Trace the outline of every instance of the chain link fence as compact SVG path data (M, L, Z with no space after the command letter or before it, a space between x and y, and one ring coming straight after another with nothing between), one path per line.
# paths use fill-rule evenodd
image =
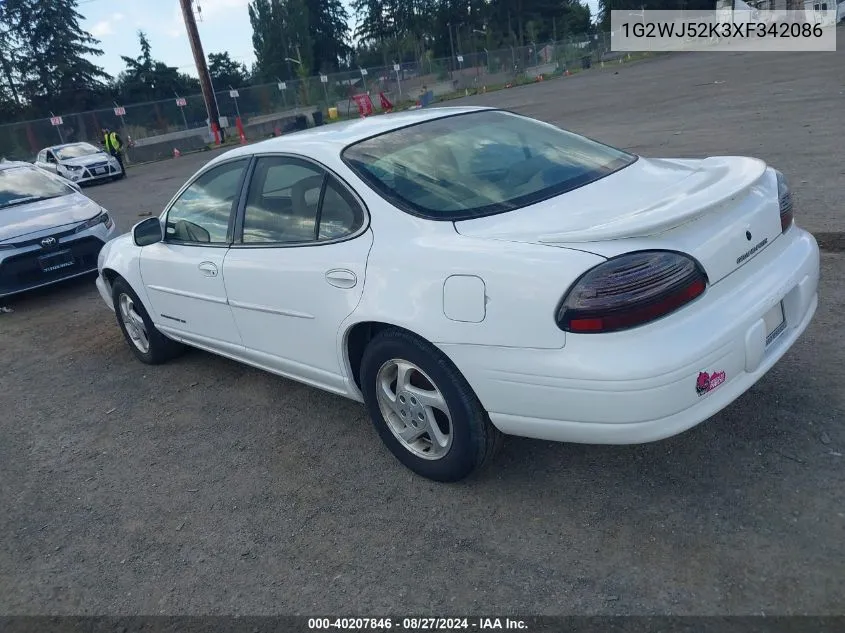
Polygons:
M610 33L489 51L481 46L469 53L456 53L455 58L423 58L414 62L363 68L294 80L215 91L215 97L227 139L239 136L234 123L239 116L250 140L286 132L296 127L296 117L305 114L318 124L325 118L359 117L354 96L369 93L376 113L382 109L381 94L397 109L430 99L435 100L495 89L580 70L618 58L610 50ZM147 159L141 147L178 142L190 150L191 143L204 145L211 141L203 96L196 94L167 100L121 105L113 108L74 113L56 113L56 117L0 125L0 158L32 161L40 149L61 143L83 141L99 144L103 126L117 131L129 142L128 159L135 162Z

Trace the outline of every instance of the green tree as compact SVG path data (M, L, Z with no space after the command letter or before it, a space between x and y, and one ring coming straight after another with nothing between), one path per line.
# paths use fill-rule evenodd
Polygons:
M2 24L2 71L5 78L5 89L16 96L34 112L82 110L101 100L107 91L111 77L88 58L104 54L98 47L99 42L79 26L84 17L77 10L77 0L4 0L0 20Z
M451 57L453 52L467 54L485 47L490 50L500 47L528 45L532 41L540 44L570 36L590 33L592 29L589 8L577 0L353 0L351 5L357 20L356 36L360 39L355 61L361 63L381 57L381 63L387 64L390 59L407 61L436 57Z
M227 88L231 86L233 88L239 88L249 83L250 78L249 73L245 65L232 59L227 51L222 53L210 53L208 56L208 68L214 84L217 89Z
M18 3L13 0L9 2L0 2L0 114L5 119L21 109L22 105L18 87L19 77L15 71L16 66L15 59L20 52L21 44L18 34L21 30L19 17L16 13Z
M253 33L253 46L256 58L256 72L262 81L294 78L317 70L328 72L349 64L352 49L349 43L348 14L341 0L253 0L248 7Z
M305 0L308 33L312 47L312 63L314 69L330 72L348 64L349 59L352 49L348 42L349 30L348 26L349 14L340 0Z
M115 94L124 103L143 102L164 99L170 99L176 93L183 95L197 92L199 88L198 80L180 72L175 68L153 58L149 41L145 33L139 30L138 35L141 54L136 58L121 56L127 68L119 75L115 84Z
M364 46L380 42L391 36L391 17L388 12L389 8L384 5L389 4L384 0L353 0L351 5L354 13L358 19L358 24L354 35L359 38Z
M248 7L250 20L253 30L253 46L256 58L256 66L257 74L261 81L272 81L276 79L294 79L304 72L309 75L314 67L313 44L308 28L309 22L306 0L253 0Z

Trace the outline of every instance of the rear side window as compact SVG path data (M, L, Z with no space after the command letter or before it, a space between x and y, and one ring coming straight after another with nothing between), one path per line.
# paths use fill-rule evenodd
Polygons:
M386 199L407 212L438 220L457 220L494 214L530 205L580 187L619 170L635 161L635 156L548 124L515 114L499 111L483 111L438 119L396 130L354 144L343 151L343 159L351 169Z
M244 213L242 239L243 245L304 244L340 239L357 231L365 223L363 210L346 188L333 176L313 163L288 156L269 156L258 159L250 184Z
M320 213L318 240L322 241L338 239L355 232L363 225L364 221L363 211L349 191L338 182L336 178L330 176L327 182Z
M243 244L261 244L310 242L315 239L319 201L326 175L324 171L306 162L286 157L265 157L258 160L250 185L244 215Z

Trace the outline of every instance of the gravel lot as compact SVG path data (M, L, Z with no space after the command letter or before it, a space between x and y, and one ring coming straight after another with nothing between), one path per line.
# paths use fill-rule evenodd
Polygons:
M842 614L845 601L845 348L845 257L842 252L842 196L845 183L845 53L824 54L682 54L462 100L509 107L646 155L754 154L783 169L797 190L797 221L824 239L821 305L814 323L794 349L751 391L714 419L679 437L640 447L598 447L557 444L510 438L494 467L475 480L454 486L437 485L411 475L383 448L360 405L197 351L156 369L135 361L89 278L2 302L16 311L0 316L0 613L7 614L408 614L502 613L543 614ZM128 229L144 212L157 214L183 181L213 155L205 153L132 169L128 180L86 190Z

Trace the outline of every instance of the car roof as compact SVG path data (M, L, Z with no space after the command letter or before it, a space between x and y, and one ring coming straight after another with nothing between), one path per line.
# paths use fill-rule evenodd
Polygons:
M209 165L240 156L269 153L292 153L303 154L306 146L309 154L328 152L336 155L350 145L365 139L415 124L456 115L477 112L497 110L489 107L440 107L412 110L335 123L287 134L250 145L231 150L212 160Z

